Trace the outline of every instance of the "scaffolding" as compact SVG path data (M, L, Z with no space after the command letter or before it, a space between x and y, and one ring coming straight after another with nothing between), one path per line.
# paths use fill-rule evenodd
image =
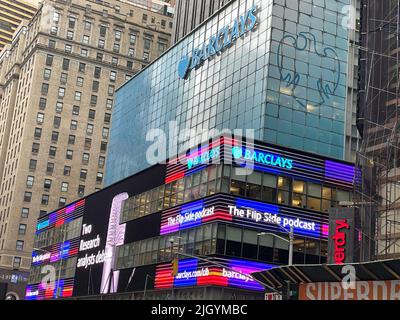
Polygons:
M360 204L358 208L358 219L362 232L360 236L361 244L360 261L400 257L400 167L399 152L400 146L399 117L400 99L399 94L400 76L400 47L399 38L400 34L399 7L400 0L362 0L361 23L362 27L360 48L359 93L359 99L357 119L357 125L362 138L361 146L357 154L356 164L359 169L356 179L355 188L355 202Z

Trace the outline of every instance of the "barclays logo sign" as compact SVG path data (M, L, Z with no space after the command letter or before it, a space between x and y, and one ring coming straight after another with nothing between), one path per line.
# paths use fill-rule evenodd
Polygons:
M255 14L257 10L257 6L253 6L245 15L241 16L233 22L232 27L228 25L223 28L216 34L212 36L207 43L205 43L200 47L194 50L191 56L187 55L182 58L178 66L178 74L181 79L186 79L191 70L199 68L203 63L205 61L213 57L232 45L240 38L255 28L257 24L257 18Z

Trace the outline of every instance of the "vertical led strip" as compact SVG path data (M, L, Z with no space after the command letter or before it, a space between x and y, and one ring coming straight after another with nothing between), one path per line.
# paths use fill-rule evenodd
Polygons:
M116 247L124 244L125 234L126 228L126 224L119 225L120 220L121 210L123 201L129 198L128 193L121 193L113 198L109 221L108 228L106 244L105 249L105 255L106 257L104 262L101 283L101 290L100 288L102 294L108 293L112 293L117 292L118 286L119 275L119 271L113 271L113 267L115 262ZM113 283L110 282L112 278ZM111 279L111 273L113 274Z

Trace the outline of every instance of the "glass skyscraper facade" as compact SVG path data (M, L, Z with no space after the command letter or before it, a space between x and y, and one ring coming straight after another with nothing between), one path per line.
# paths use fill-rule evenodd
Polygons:
M148 167L146 152L153 142L145 140L150 129L162 129L168 137L167 145L184 129L254 129L255 139L338 159L344 159L346 91L348 48L348 33L345 14L348 0L285 0L257 0L253 1L237 0L217 13L184 38L153 63L143 70L118 90L113 115L106 175L106 185L111 184ZM179 129L174 132L169 132L170 121L175 121Z

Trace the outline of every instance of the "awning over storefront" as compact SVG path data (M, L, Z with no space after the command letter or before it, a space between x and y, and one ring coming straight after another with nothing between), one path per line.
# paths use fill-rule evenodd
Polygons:
M287 282L297 284L304 283L327 282L341 282L346 273L342 274L342 268L346 265L328 264L320 264L316 265L304 265L282 266L263 271L252 273L252 276L259 281L275 289L278 289L287 285ZM356 263L345 264L355 267L356 281L370 281L393 280L400 280L400 259L392 259L388 260L382 260L370 262Z

